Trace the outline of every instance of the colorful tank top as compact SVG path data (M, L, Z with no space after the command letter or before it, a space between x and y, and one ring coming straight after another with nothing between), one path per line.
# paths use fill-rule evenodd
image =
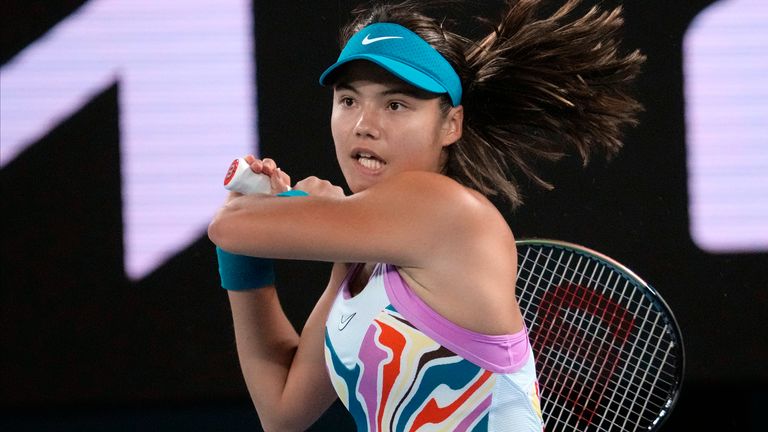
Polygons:
M350 297L349 282L361 266L351 269L340 288L326 323L325 348L326 364L335 390L353 417L359 431L542 431L542 424L538 390L533 354L525 330L511 335L485 335L462 328L436 313L409 288L393 265L377 264L365 288L356 296Z

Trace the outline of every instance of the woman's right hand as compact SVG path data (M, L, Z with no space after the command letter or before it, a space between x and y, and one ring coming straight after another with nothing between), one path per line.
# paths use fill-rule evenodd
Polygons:
M284 192L290 189L290 184L291 180L289 175L284 172L279 168L274 160L268 158L262 159L255 158L253 155L248 155L243 158L249 163L249 165L252 171L257 174L263 174L270 177L271 191L272 195Z

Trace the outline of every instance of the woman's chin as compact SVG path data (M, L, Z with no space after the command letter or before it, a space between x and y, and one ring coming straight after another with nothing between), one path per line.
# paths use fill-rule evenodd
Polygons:
M349 185L350 191L354 194L361 192L367 189L372 185L368 184L364 184L363 182L349 182L348 180L347 184Z
M364 175L368 173L353 172L351 175L345 176L345 179L352 193L357 193L365 190L376 184L382 180L382 177L377 175Z

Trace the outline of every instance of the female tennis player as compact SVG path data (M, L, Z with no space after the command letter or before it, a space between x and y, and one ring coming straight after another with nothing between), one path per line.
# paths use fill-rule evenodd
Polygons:
M500 22L479 42L450 31L449 22L422 1L376 4L354 12L355 19L342 30L342 54L320 77L320 83L333 89L332 131L338 162L352 195L345 195L341 188L314 177L299 181L285 198L291 180L271 159L246 158L253 172L269 175L273 194L231 195L209 226L209 236L217 246L222 285L229 290L240 363L251 396L265 430L303 430L313 423L338 396L347 407L360 431L465 430L540 431L542 426L534 358L515 295L516 253L514 233L488 197L498 195L514 206L521 204L520 179L548 186L532 167L571 151L586 160L595 150L610 155L620 148L620 126L633 123L641 106L626 93L644 58L639 53L619 54L617 34L622 22L619 11L576 14L577 1L571 0L551 15L541 17L540 1L510 1ZM299 335L281 310L272 275L271 262L265 258L313 260L334 262L329 282Z

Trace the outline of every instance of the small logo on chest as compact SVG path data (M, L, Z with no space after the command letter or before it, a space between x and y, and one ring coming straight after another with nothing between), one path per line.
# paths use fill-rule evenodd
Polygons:
M356 314L357 313L353 313L349 314L342 314L341 317L340 322L338 327L339 331L344 330L349 323Z

